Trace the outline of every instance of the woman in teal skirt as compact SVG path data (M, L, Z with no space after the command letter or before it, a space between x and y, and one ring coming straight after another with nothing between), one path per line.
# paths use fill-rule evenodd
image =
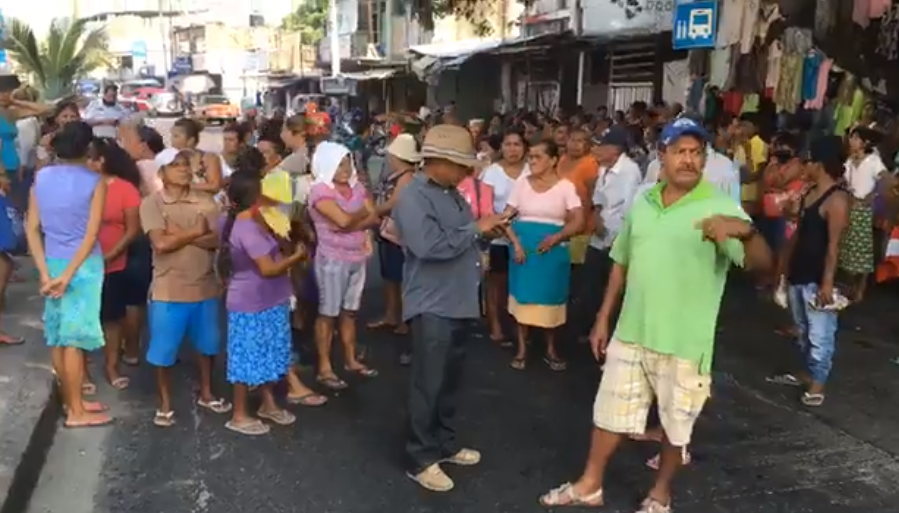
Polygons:
M509 270L509 311L518 323L518 350L511 363L513 369L524 370L526 363L527 339L531 326L545 329L546 351L544 360L553 371L562 371L567 367L556 351L555 328L566 323L569 288L570 260L567 242L570 237L579 233L584 223L581 201L572 182L559 178L556 169L559 157L559 149L553 141L544 141L531 147L528 156L530 175L517 179L507 202L507 213L517 215L508 234L514 248L514 258Z
M106 183L100 175L86 168L89 147L93 139L92 128L85 123L75 122L65 126L53 139L52 145L57 161L38 172L30 195L26 231L27 241L41 280L41 292L46 298L44 317L45 335L51 353L54 369L60 382L66 413L65 427L72 428L103 425L112 422L104 405L83 400L82 387L85 365L84 351L92 351L105 346L100 320L101 297L104 273L104 261L97 238L106 197Z

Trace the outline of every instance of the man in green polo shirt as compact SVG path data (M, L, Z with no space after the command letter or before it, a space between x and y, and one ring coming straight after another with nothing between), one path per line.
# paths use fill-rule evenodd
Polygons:
M772 262L771 252L737 202L703 179L708 133L694 121L683 117L667 125L660 136L664 148L661 157L666 173L665 180L636 198L611 251L613 265L603 303L590 337L596 358L605 357L605 368L594 406L594 425L591 447L584 473L578 481L560 486L544 495L540 502L546 506L597 506L603 504L603 481L606 465L625 436L643 434L651 404L657 402L664 435L658 479L637 513L671 513L671 482L681 464L682 449L689 444L694 424L709 394L710 374L717 318L728 271L732 264L759 271L770 269ZM609 321L623 294L624 298L614 336L609 337Z

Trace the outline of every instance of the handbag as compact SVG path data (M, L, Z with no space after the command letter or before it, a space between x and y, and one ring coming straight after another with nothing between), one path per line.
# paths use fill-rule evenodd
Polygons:
M383 218L379 229L379 235L385 240L398 246L402 246L402 242L399 233L399 231L394 220L389 216Z

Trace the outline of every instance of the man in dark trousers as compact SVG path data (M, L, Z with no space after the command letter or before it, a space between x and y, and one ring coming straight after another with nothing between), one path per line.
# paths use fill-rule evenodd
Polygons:
M456 441L454 420L467 340L467 325L480 315L478 292L482 271L477 243L482 237L495 235L510 220L498 213L475 221L469 205L455 187L478 163L472 138L466 129L458 126L438 125L428 131L422 146L423 168L401 192L393 211L393 216L405 250L403 289L403 320L411 323L413 346L409 404L409 436L405 447L412 464L407 475L428 490L442 492L451 490L455 484L440 468L441 463L471 466L479 463L481 456L478 451L461 447Z

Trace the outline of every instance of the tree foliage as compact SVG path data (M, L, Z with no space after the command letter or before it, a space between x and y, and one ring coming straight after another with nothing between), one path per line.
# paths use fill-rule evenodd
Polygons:
M484 18L484 13L502 4L496 0L401 0L404 5L426 30L433 30L435 19L447 16L454 16L458 18L465 19L472 23L481 35L488 35L492 29L489 23ZM516 2L529 6L535 0L507 0L508 3Z
M298 6L296 10L288 15L282 20L281 28L300 33L300 36L302 44L316 44L324 35L326 27L328 23L328 0L305 0Z
M496 8L498 4L497 0L397 0L400 7L409 12L419 21L424 29L433 30L435 20L445 16L453 16L467 20L475 26L476 31L483 35L489 34L492 28L483 13ZM283 29L300 32L304 44L314 44L323 37L328 23L328 0L304 0L295 11L284 18L281 25ZM517 2L527 5L533 0L506 0L510 2ZM369 0L358 0L362 3Z
M76 80L108 64L108 38L104 28L91 28L88 20L52 19L48 34L45 40L39 42L31 26L23 21L13 18L6 18L4 32L5 38L0 43L23 74L29 75L35 86L41 90L45 98L52 99L58 98L70 93Z

